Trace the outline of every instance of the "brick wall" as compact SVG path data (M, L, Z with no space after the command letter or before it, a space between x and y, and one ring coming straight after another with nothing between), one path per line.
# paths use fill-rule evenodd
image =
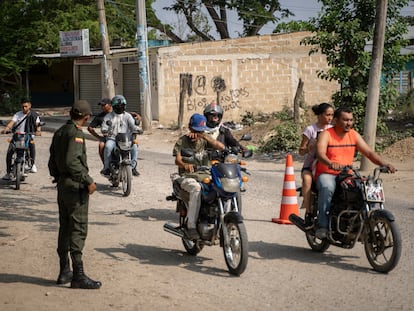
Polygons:
M317 70L328 68L324 55L318 54L308 56L310 47L300 45L300 40L311 33L305 32L295 32L297 33L268 35L236 39L232 39L209 42L191 43L161 48L158 51L156 68L157 76L157 93L159 113L159 122L165 126L177 123L180 97L180 74L191 74L191 96L185 95L183 124L188 122L190 115L195 112L202 113L204 106L217 98L216 90L224 89L219 95L219 100L225 111L224 121L229 120L239 121L241 116L247 111L252 112L272 112L282 110L284 106L292 107L299 79L304 82L304 98L307 106L330 100L332 93L338 89L337 83L325 81L317 78Z

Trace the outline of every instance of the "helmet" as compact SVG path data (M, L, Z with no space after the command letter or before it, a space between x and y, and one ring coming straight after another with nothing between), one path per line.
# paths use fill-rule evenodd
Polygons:
M116 95L112 98L111 103L111 104L115 113L120 114L122 114L125 110L126 105L127 103L125 97L121 95Z
M213 128L219 125L221 122L223 114L223 111L220 105L213 101L213 102L205 107L204 112L204 116L206 117L207 121L207 125L208 127ZM219 119L216 121L210 121L208 117L208 116L212 114L214 114L218 115Z

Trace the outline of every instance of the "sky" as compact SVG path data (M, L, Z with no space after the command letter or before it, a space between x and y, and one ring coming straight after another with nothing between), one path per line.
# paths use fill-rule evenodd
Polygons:
M281 20L286 22L290 20L306 20L312 17L316 17L322 5L316 0L279 0L282 8L286 8L293 12L296 16ZM176 28L181 28L178 24L177 18L174 13L163 11L162 8L168 6L174 0L157 0L153 5L157 15L164 23L174 24ZM237 18L237 14L229 14L228 17L229 22L228 24L231 37L238 37L238 32L240 32L242 28L242 24ZM409 1L409 5L401 11L403 15L407 15L414 16L414 1ZM274 28L274 25L266 25L261 29L260 34L270 34ZM179 29L176 29L177 33L181 33ZM186 28L183 24L181 27L184 29Z

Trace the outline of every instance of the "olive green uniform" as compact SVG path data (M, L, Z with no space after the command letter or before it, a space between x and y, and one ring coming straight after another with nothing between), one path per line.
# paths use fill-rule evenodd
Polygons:
M93 184L93 179L89 176L88 171L85 141L84 134L81 129L71 120L55 132L50 149L50 156L48 164L50 175L54 177L57 182L59 213L59 220L60 226L59 231L57 251L61 260L68 256L68 252L70 252L73 264L82 264L82 253L87 235L88 223L88 206L89 200L88 185Z

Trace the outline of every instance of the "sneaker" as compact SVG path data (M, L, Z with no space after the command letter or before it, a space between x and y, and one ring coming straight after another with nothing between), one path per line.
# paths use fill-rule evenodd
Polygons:
M30 172L33 173L37 173L37 168L35 164L33 164L31 169Z
M136 169L135 167L133 170L132 168L132 172L133 176L139 176L140 174Z
M108 169L102 169L100 173L101 174L104 176L108 177L109 175L110 177L110 170Z
M323 240L321 239L326 239L327 235L327 229L325 228L320 228L316 230L315 236L320 239Z
M200 238L200 237L196 229L194 228L188 228L190 229L186 229L184 233L186 238L190 240L196 240Z
M14 176L10 173L5 174L2 178L4 180L12 180Z

